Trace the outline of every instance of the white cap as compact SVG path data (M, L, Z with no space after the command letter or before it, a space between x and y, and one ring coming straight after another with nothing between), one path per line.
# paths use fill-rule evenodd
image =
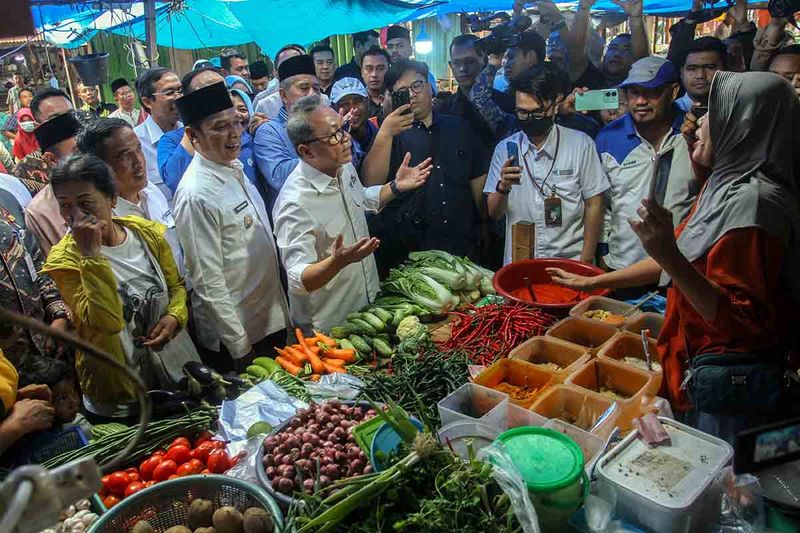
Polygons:
M342 98L347 95L358 95L366 98L368 95L366 87L361 81L356 78L350 77L345 77L335 82L331 90L330 100L335 104Z

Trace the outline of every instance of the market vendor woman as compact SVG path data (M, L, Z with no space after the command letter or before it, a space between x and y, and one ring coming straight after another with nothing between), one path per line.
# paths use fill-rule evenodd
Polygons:
M111 169L95 155L71 155L54 170L50 181L62 215L72 230L51 250L43 271L53 278L72 313L77 333L81 338L101 348L134 370L150 388L168 387L177 381L183 361L199 359L184 328L188 319L185 288L176 266L171 248L164 236L166 228L158 223L134 216L111 218L118 198ZM99 417L121 418L133 415L132 407L135 403L133 384L121 373L78 352L76 364L86 409Z
M787 355L798 346L797 322L800 299L800 214L798 206L800 167L800 107L789 83L768 73L742 73L718 72L711 87L708 112L693 145L692 161L712 171L688 219L674 232L669 211L647 199L637 213L642 219L629 221L650 257L625 269L592 278L577 276L558 269L549 269L555 282L583 290L601 287L619 288L671 281L665 321L658 343L667 392L673 407L693 426L733 442L739 431L791 416L799 403L791 399L786 385ZM707 355L721 355L716 360Z

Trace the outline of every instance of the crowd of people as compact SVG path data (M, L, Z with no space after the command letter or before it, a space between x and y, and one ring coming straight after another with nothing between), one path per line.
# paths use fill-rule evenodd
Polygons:
M689 398L683 384L697 356L710 353L755 354L767 361L782 362L797 345L800 214L798 207L800 124L800 45L788 43L783 20L757 31L742 0L730 9L731 35L725 39L693 36L704 17L700 1L674 28L667 58L650 55L640 0L614 0L624 10L631 32L610 39L601 57L588 19L594 0L582 0L569 28L555 5L541 2L539 22L515 36L503 54L487 53L477 35L459 35L449 45L450 65L458 89L440 92L426 63L412 58L411 36L404 26L388 27L384 49L375 30L353 34L353 59L337 67L331 47L288 44L275 54L274 71L233 49L223 51L217 64L201 59L188 74L158 66L109 84L117 105L100 102L97 87L78 86L79 108L58 88L31 90L16 76L3 135L14 142L11 156L0 153L0 231L3 305L81 336L132 368L154 389L175 386L185 361L201 360L221 371L245 368L256 355L271 355L295 326L325 330L375 298L380 280L415 250L440 249L495 269L512 261L512 235L517 225L533 226L532 256L569 258L601 266L608 273L591 279L552 269L554 281L578 289L609 287L625 300L669 284L666 322L659 343L666 393L675 410L717 435L781 413L784 403L751 401L752 408L728 417ZM50 396L25 390L33 384L55 386L76 373L71 390L80 391L84 413L94 421L133 415L132 386L111 369L79 353L65 360L56 345L36 334L11 326L1 330L0 345L19 382L13 414L24 404L42 428L53 421ZM587 90L615 90L617 105L588 112L576 111L576 102ZM19 436L18 419L8 433Z

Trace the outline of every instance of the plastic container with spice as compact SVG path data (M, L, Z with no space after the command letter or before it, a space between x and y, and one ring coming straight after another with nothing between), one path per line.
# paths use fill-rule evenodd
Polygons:
M533 337L510 351L509 359L523 360L535 365L540 369L550 372L554 375L554 382L563 383L569 375L578 369L589 360L590 356L583 347L552 337Z
M655 378L654 389L657 392L662 380L662 369L658 357L656 338L648 338L648 348L651 358L652 371L648 370L641 338L641 334L636 334L624 331L619 334L610 341L597 355L601 359L612 360L650 373Z
M584 348L590 353L597 353L618 331L616 327L598 320L593 320L580 317L568 317L555 324L546 332L546 336L560 339L580 346Z
M631 312L635 307L627 303L602 296L591 296L574 306L570 311L569 315L575 317L587 318L607 323L619 328L624 326L627 320L636 318L642 313L637 310ZM625 315L631 311L630 317Z
M655 339L659 336L664 323L665 316L659 313L645 312L628 320L623 329L632 333L639 335L642 330L650 330L649 336Z
M722 440L669 419L658 417L671 441L653 448L638 438L638 432L633 431L598 462L596 470L600 497L616 503L615 513L618 517L635 523L657 533L682 533L708 530L715 517L719 517L721 492L714 480L733 455L732 447Z
M507 394L511 403L527 408L532 404L536 397L548 387L553 382L553 374L523 360L505 358L497 361L483 371L474 379L474 383Z
M507 395L489 388L472 383L466 383L438 402L438 410L443 426L454 422L465 421L474 422L478 421L491 426L500 428L505 427L508 401Z
M616 425L620 412L618 404L608 398L587 390L569 385L555 385L539 397L531 407L532 411L550 419L559 419L578 428L604 438L608 436Z

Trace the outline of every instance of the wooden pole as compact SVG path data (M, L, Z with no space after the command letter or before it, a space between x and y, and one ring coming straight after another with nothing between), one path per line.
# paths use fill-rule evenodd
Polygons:
M145 23L146 35L146 48L147 56L149 61L150 67L156 66L157 49L156 38L156 15L155 0L145 0L144 3Z
M69 91L72 101L73 107L77 107L76 105L74 89L73 88L71 78L69 64L67 60L64 48L61 48L62 58L64 65L67 81Z

